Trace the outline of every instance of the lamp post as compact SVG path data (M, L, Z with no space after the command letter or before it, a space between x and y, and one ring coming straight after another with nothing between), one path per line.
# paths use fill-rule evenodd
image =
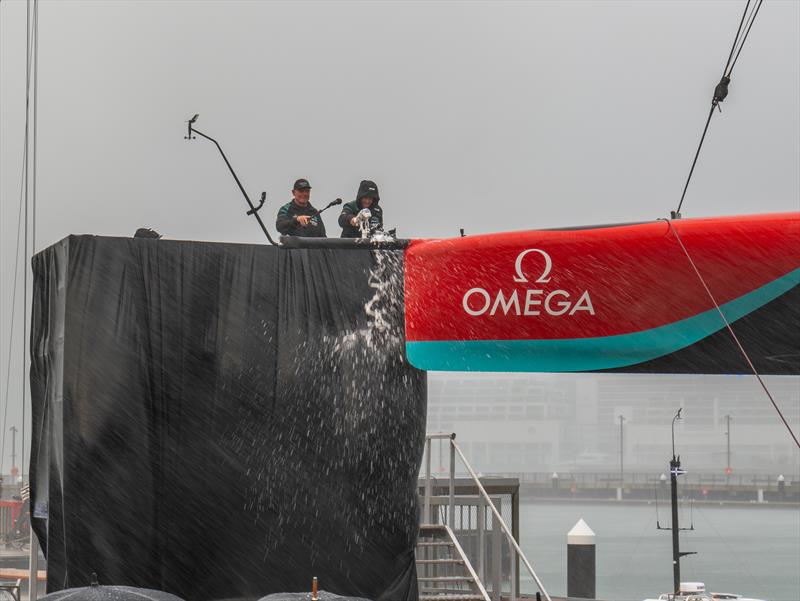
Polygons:
M731 461L731 448L730 443L731 425L731 419L732 419L730 414L725 414L726 422L726 429L725 433L726 437L726 444L727 448L726 455L726 466L725 470L726 478L726 482L730 477L731 472L732 474Z
M623 484L624 468L624 449L623 428L623 424L626 418L622 415L618 415L619 423L619 428L620 450L620 486L621 490L624 486Z
M9 428L12 435L12 453L11 451L12 467L11 472L13 476L12 482L16 484L16 477L18 472L16 465L16 435L18 430L15 425Z

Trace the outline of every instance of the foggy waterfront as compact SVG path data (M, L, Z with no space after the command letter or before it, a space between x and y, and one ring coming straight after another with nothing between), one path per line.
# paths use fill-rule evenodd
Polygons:
M567 533L582 517L596 533L597 571L597 598L605 600L638 600L653 598L671 589L672 578L670 533L656 530L656 504L592 504L564 502L522 501L520 508L520 531L521 545L551 595L566 595ZM737 593L771 601L792 601L800 599L800 508L791 508L694 505L693 512L695 531L681 532L681 549L699 553L682 559L682 581L702 581L712 591ZM669 525L669 505L660 503L657 514L662 526ZM691 517L687 506L681 510L681 526L689 526ZM522 571L522 591L533 590L532 583Z
M456 432L469 461L482 473L542 474L663 473L670 453L669 423L678 407L685 411L676 431L679 451L691 473L785 475L787 484L800 478L800 458L773 408L751 376L431 374L426 406L425 376L405 364L400 329L387 330L382 308L400 320L402 291L391 289L382 303L380 268L371 273L366 319L341 300L353 289L354 260L314 263L314 252L290 253L274 262L284 280L259 267L260 248L238 254L166 253L193 240L264 244L213 149L185 134L185 119L197 110L223 143L251 195L263 190L270 219L299 175L314 181L314 203L351 195L363 176L380 180L388 226L413 239L655 219L673 208L739 9L738 3L281 3L42 3L42 99L37 103L39 34L37 3L3 3L2 8L2 237L0 320L6 410L4 433L19 426L4 442L0 469L31 482L54 584L98 573L184 592L188 599L248 597L257 590L300 588L312 568L325 584L375 597L402 555L411 567L416 524L412 491L423 432ZM798 3L773 3L761 18L742 60L723 124L718 117L684 211L686 217L798 210ZM598 599L643 599L670 590L670 534L657 531L655 505L524 501L520 511L521 543L551 594L566 594L566 532L582 517L597 533ZM800 509L711 506L694 509L695 532L684 534L683 580L703 580L709 588L777 601L800 600ZM167 240L135 240L132 254L102 271L103 251L80 273L71 263L47 290L70 292L69 327L37 330L38 319L65 313L31 309L30 257L72 233L87 232L108 239L129 236L139 226L155 227ZM765 378L792 428L800 424L800 377ZM624 270L598 269L597 291L619 289ZM42 123L37 201L37 110ZM443 473L446 456L439 444L433 469ZM53 430L40 446L36 427ZM587 266L597 256L574 253ZM659 77L641 77L655 64Z

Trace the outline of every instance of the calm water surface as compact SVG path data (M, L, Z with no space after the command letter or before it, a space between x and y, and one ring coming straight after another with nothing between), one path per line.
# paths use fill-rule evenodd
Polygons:
M566 596L566 534L582 517L596 534L597 571L597 598L604 600L640 600L672 590L671 537L669 532L656 530L657 513L662 526L669 526L669 505L664 505L594 504L523 501L520 508L520 531L521 545L550 595ZM692 509L682 508L680 518L682 528L694 522L695 531L681 532L681 550L699 553L682 559L681 581L705 581L708 590L737 593L771 601L800 601L800 508L702 506L696 505ZM536 590L523 583L523 591Z

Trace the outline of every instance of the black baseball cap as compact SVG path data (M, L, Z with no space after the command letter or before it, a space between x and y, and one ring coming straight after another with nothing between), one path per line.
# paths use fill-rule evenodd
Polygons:
M295 190L311 189L311 186L308 180L303 178L300 178L295 181L293 188Z

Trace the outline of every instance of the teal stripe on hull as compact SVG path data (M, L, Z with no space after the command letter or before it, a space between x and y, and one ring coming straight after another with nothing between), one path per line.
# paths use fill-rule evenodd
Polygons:
M677 322L640 332L605 337L545 340L418 341L405 343L409 363L420 369L446 371L543 372L570 372L593 371L625 367L657 358L687 347L724 328L724 322L715 308ZM789 273L720 307L728 322L733 322L759 308L800 284L800 268Z

